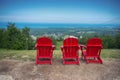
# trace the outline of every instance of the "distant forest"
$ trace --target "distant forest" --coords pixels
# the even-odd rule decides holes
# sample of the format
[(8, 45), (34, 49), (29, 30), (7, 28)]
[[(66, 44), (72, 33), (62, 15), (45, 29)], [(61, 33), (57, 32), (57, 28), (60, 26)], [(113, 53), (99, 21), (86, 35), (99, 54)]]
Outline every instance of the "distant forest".
[(107, 49), (113, 48), (120, 49), (120, 27), (111, 28), (107, 27), (105, 27), (99, 28), (101, 27), (95, 28), (89, 28), (91, 27), (87, 28), (47, 28), (31, 29), (27, 27), (25, 27), (21, 29), (17, 28), (15, 24), (13, 23), (8, 23), (7, 26), (7, 28), (0, 28), (0, 48), (3, 49), (9, 49), (22, 50), (26, 50), (24, 49), (28, 50), (35, 49), (34, 46), (36, 42), (36, 40), (35, 40), (30, 36), (33, 35), (38, 38), (39, 37), (45, 35), (43, 36), (47, 36), (49, 37), (53, 40), (53, 44), (57, 46), (59, 45), (56, 43), (61, 43), (61, 45), (64, 38), (69, 36), (72, 35), (78, 37), (80, 45), (81, 44), (86, 44), (87, 40), (93, 37), (97, 37), (102, 39), (103, 47), (104, 48), (109, 48)]

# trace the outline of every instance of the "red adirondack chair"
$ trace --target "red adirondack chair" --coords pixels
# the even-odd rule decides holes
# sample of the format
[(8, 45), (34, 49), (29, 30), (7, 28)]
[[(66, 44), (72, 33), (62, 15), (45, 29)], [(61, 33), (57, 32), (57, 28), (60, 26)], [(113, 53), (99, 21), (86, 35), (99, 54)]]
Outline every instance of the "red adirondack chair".
[[(101, 58), (100, 55), (102, 47), (102, 40), (98, 38), (92, 38), (88, 40), (87, 45), (88, 46), (80, 45), (82, 53), (83, 60), (84, 58), (87, 62), (88, 63), (101, 63), (102, 64), (103, 63)], [(86, 49), (86, 50), (85, 51), (85, 49)]]
[(63, 46), (61, 46), (62, 54), (63, 65), (64, 64), (79, 64), (79, 44), (78, 46), (79, 42), (78, 44), (78, 39), (73, 37), (71, 37), (64, 39), (63, 44)]
[(52, 64), (52, 59), (53, 51), (55, 47), (56, 46), (52, 45), (52, 40), (50, 38), (46, 37), (41, 37), (37, 39), (37, 42), (35, 46), (37, 51), (36, 60), (36, 64)]

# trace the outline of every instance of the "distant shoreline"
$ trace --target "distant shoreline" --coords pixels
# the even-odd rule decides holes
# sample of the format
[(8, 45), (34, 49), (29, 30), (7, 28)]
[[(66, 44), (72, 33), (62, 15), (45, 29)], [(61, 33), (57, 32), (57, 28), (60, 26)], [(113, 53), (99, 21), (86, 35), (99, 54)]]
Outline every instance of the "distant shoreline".
[[(73, 23), (20, 23), (16, 22), (15, 24), (17, 28), (24, 28), (26, 26), (32, 29), (33, 28), (95, 28), (99, 27), (103, 28), (107, 27), (111, 28), (110, 27), (112, 28), (113, 27), (120, 27), (120, 24), (87, 24)], [(7, 28), (7, 26), (8, 22), (0, 22), (0, 28)]]

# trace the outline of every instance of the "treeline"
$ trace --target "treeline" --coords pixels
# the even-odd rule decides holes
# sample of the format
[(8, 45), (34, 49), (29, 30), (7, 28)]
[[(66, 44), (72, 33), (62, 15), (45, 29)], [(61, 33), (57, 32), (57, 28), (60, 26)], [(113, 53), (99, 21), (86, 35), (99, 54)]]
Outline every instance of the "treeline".
[[(95, 36), (93, 37), (97, 37), (101, 39), (102, 40), (102, 44), (104, 49), (120, 49), (120, 33), (114, 36), (103, 35), (101, 36)], [(84, 37), (81, 39), (79, 39), (79, 43), (81, 44), (85, 44), (86, 45), (88, 39), (92, 38), (90, 37)]]
[[(35, 42), (35, 40), (32, 40), (31, 36), (30, 35), (30, 29), (27, 27), (25, 27), (22, 29), (17, 28), (14, 23), (8, 23), (7, 28), (0, 28), (0, 48), (20, 50), (25, 50), (36, 49), (34, 48)], [(105, 35), (98, 35), (100, 36), (96, 35), (92, 37), (97, 37), (101, 39), (102, 39), (103, 47), (104, 48), (112, 49), (113, 48), (120, 49), (120, 29), (119, 27), (116, 31), (117, 34), (115, 36)], [(61, 44), (62, 46), (63, 38), (56, 39), (53, 37), (49, 37), (53, 40), (53, 44), (57, 46), (58, 47), (60, 47)], [(86, 36), (88, 35), (84, 36), (83, 38), (79, 38), (79, 42), (80, 44), (84, 44), (84, 45), (86, 44), (88, 39), (93, 38), (90, 36)], [(75, 37), (80, 37), (78, 36), (77, 36)], [(72, 33), (71, 34), (72, 36)], [(57, 44), (58, 43), (60, 44)]]
[[(82, 38), (79, 38), (79, 36), (75, 36), (78, 37), (79, 41), (79, 44), (84, 44), (85, 46), (88, 40), (89, 39), (95, 37), (97, 37), (101, 39), (102, 40), (102, 44), (104, 49), (120, 49), (120, 28), (117, 28), (116, 33), (116, 35), (112, 36), (104, 34), (102, 35), (95, 35), (91, 37), (92, 36), (87, 36), (87, 35)], [(61, 38), (57, 40), (56, 40), (52, 37), (51, 37), (53, 41), (54, 45), (57, 45), (57, 42), (61, 42), (64, 40)], [(61, 44), (62, 46), (62, 43)]]
[(30, 29), (27, 27), (26, 27), (22, 29), (18, 29), (15, 25), (14, 23), (8, 23), (6, 30), (5, 28), (0, 29), (0, 48), (13, 49), (18, 50), (27, 49), (25, 50), (32, 49), (34, 48), (34, 43), (31, 37), (30, 36), (29, 31), (30, 33)]

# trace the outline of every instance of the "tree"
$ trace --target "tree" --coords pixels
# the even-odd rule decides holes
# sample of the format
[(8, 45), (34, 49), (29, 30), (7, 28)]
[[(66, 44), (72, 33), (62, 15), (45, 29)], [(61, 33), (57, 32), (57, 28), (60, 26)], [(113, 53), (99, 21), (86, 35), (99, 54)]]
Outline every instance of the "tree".
[(29, 49), (33, 49), (34, 45), (33, 41), (29, 33), (30, 33), (30, 28), (26, 27), (22, 29), (23, 40), (24, 44), (24, 49), (28, 50)]
[(0, 29), (0, 48), (5, 48), (6, 46), (5, 47), (6, 41), (6, 30), (4, 29)]
[(89, 38), (86, 36), (82, 37), (84, 38), (79, 38), (79, 43), (82, 44), (86, 45), (87, 42)]
[(115, 42), (116, 48), (119, 48), (120, 50), (120, 28), (118, 28), (116, 38), (115, 37), (116, 40), (116, 44)]
[(116, 48), (115, 45), (115, 37), (113, 36), (105, 36), (105, 35), (101, 37), (103, 45), (103, 48)]
[(22, 29), (22, 32), (24, 44), (24, 49), (28, 50), (28, 46), (29, 36), (30, 29), (27, 27), (26, 27)]
[(21, 42), (21, 35), (22, 37), (21, 32), (19, 29), (17, 29), (14, 23), (8, 23), (7, 28), (7, 39), (6, 44), (8, 49), (22, 49), (23, 48)]

